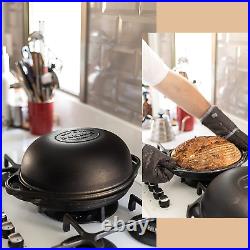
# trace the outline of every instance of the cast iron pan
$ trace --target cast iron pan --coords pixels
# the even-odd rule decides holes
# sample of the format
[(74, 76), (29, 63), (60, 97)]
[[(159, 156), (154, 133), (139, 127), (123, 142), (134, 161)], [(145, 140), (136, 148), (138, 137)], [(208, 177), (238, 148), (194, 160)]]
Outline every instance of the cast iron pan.
[[(118, 200), (124, 196), (132, 185), (135, 178), (140, 165), (140, 159), (132, 154), (131, 156), (132, 160), (132, 164), (134, 171), (133, 175), (121, 185), (119, 187), (110, 189), (100, 193), (94, 193), (88, 196), (84, 195), (80, 193), (60, 193), (50, 192), (42, 190), (36, 190), (29, 187), (23, 182), (20, 173), (21, 171), (20, 166), (22, 165), (11, 162), (12, 166), (5, 169), (9, 172), (16, 172), (6, 180), (5, 185), (6, 190), (9, 194), (13, 195), (17, 198), (26, 201), (30, 202), (38, 206), (53, 210), (60, 211), (86, 211), (92, 209), (98, 208), (112, 203)], [(2, 172), (6, 172), (4, 168)]]
[[(59, 211), (84, 211), (109, 205), (124, 196), (133, 183), (140, 165), (140, 161), (138, 157), (131, 155), (127, 146), (121, 138), (109, 131), (97, 128), (70, 128), (53, 132), (49, 134), (37, 138), (26, 150), (20, 165), (16, 164), (12, 160), (5, 156), (4, 162), (5, 168), (3, 172), (11, 174), (5, 183), (7, 193), (25, 201), (31, 202), (41, 207)], [(13, 167), (8, 167), (9, 163)]]
[[(222, 169), (215, 170), (197, 171), (185, 169), (180, 166), (177, 163), (175, 166), (167, 168), (172, 172), (172, 173), (180, 177), (190, 179), (196, 181), (203, 181), (208, 182), (212, 180), (213, 178), (226, 171), (230, 169), (236, 168), (241, 166), (247, 159), (247, 152), (245, 151), (241, 151), (241, 156), (240, 160), (233, 164)], [(175, 149), (169, 149), (171, 150), (164, 149), (163, 152), (164, 153), (168, 156), (171, 157), (171, 155), (174, 150)]]
[(207, 188), (199, 184), (198, 188), (202, 189), (198, 191), (204, 192), (196, 201), (188, 206), (187, 213), (187, 218), (195, 217), (198, 218), (247, 218), (248, 216), (248, 167), (242, 167), (238, 168), (234, 168), (226, 171), (217, 177), (209, 184)]

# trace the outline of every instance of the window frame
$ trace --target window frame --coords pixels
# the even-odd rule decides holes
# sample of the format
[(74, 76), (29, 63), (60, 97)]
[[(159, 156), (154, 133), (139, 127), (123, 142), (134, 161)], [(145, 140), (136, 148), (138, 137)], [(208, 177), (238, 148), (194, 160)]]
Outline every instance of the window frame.
[(81, 48), (80, 55), (81, 53), (80, 59), (81, 57), (80, 64), (80, 89), (79, 98), (81, 102), (86, 103), (87, 103), (87, 71), (88, 67), (87, 63), (88, 59), (88, 38), (89, 10), (89, 3), (85, 2), (84, 2), (82, 3), (81, 4), (81, 37), (80, 50)]

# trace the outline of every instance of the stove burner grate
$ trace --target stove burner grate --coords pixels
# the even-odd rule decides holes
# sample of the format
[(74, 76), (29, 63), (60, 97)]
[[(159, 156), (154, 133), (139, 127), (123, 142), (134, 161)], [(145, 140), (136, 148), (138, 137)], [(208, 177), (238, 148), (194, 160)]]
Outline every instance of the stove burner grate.
[[(145, 232), (142, 236), (141, 233), (141, 228), (138, 224), (136, 227), (136, 230), (134, 231), (129, 231), (129, 233), (133, 238), (142, 243), (147, 245), (155, 247), (156, 245), (156, 219), (151, 220), (153, 221), (149, 221), (149, 223)], [(139, 204), (141, 207), (142, 205), (142, 200), (140, 199), (136, 196), (132, 194), (130, 196), (128, 208), (131, 211), (135, 210), (136, 206), (136, 204)], [(130, 220), (137, 221), (143, 219), (141, 214), (139, 215), (135, 216)]]
[(198, 184), (201, 183), (202, 183), (202, 185), (206, 187), (211, 181), (212, 180), (208, 181), (204, 181), (202, 182), (198, 180), (195, 180), (191, 178), (186, 178), (182, 177), (181, 179), (181, 183), (183, 183), (191, 187), (196, 188), (197, 188)]
[[(133, 238), (142, 243), (151, 246), (156, 246), (156, 220), (152, 221), (150, 221), (144, 234), (142, 236), (141, 233), (141, 227), (138, 225), (137, 224), (136, 231), (129, 231), (129, 233)], [(142, 215), (138, 215), (134, 217), (133, 216), (132, 220), (138, 220), (142, 219)]]
[(39, 213), (43, 213), (49, 217), (54, 219), (58, 221), (63, 221), (63, 218), (66, 213), (70, 214), (70, 215), (77, 223), (82, 224), (92, 222), (102, 222), (107, 218), (111, 216), (117, 211), (118, 207), (118, 201), (104, 207), (98, 208), (93, 210), (85, 211), (69, 212), (55, 211), (40, 207), (39, 208)]
[[(54, 246), (54, 248), (116, 248), (116, 246), (110, 241), (105, 238), (105, 237), (114, 233), (118, 232), (116, 226), (112, 227), (109, 231), (100, 231), (96, 233), (90, 233), (85, 231), (73, 217), (69, 214), (65, 214), (63, 217), (63, 228), (64, 232), (68, 232), (70, 230), (70, 226), (73, 226), (76, 231), (77, 231), (78, 235), (69, 238), (62, 242), (58, 245)], [(142, 243), (152, 246), (156, 246), (156, 219), (148, 219), (142, 218), (142, 214), (132, 217), (132, 221), (128, 221), (126, 224), (126, 228), (130, 228), (132, 226), (136, 226), (136, 230), (132, 232), (129, 232), (132, 237)], [(136, 209), (136, 204), (142, 205), (142, 201), (135, 195), (131, 194), (128, 205), (128, 210), (132, 211)], [(148, 222), (146, 231), (143, 235), (139, 235), (141, 234), (141, 224), (146, 225), (144, 224)]]
[(96, 233), (89, 233), (84, 230), (69, 214), (65, 214), (63, 218), (63, 231), (66, 232), (70, 231), (70, 226), (73, 226), (76, 231), (77, 231), (78, 235), (69, 238), (62, 242), (58, 245), (53, 247), (54, 248), (116, 248), (116, 246), (110, 241), (104, 238), (106, 236), (110, 234), (108, 233), (103, 231)]
[[(70, 248), (97, 248), (91, 242), (83, 240), (81, 236), (79, 235), (77, 235), (70, 238), (69, 238), (64, 241), (58, 246), (55, 247), (62, 248), (62, 246)], [(102, 244), (103, 248), (118, 248), (112, 242), (104, 238), (102, 240)]]

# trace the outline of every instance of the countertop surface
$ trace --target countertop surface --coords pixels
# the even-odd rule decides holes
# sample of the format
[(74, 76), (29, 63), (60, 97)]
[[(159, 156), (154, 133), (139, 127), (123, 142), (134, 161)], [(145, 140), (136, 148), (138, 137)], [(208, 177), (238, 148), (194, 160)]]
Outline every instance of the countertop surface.
[[(175, 175), (169, 182), (159, 185), (167, 195), (170, 200), (170, 206), (167, 208), (160, 208), (158, 201), (154, 199), (152, 194), (153, 193), (149, 192), (147, 185), (143, 184), (143, 195), (142, 193), (143, 201), (143, 213), (142, 213), (144, 217), (169, 218), (186, 218), (187, 206), (195, 201), (199, 197), (196, 192), (196, 189), (185, 184), (181, 182), (181, 178)], [(175, 126), (174, 130), (176, 135), (173, 141), (161, 144), (167, 149), (172, 149), (187, 140), (192, 138), (196, 136), (205, 136), (214, 135), (211, 131), (204, 126), (197, 122), (195, 124), (194, 130), (190, 132), (184, 132), (180, 133)], [(150, 140), (151, 130), (143, 130), (142, 135), (142, 139), (143, 143), (149, 144), (154, 146), (158, 145)]]
[[(38, 247), (51, 247), (72, 236), (77, 235), (76, 231), (72, 227), (70, 232), (65, 233), (62, 229), (62, 223), (49, 218), (43, 214), (39, 213), (37, 207), (30, 203), (19, 200), (16, 198), (7, 194), (4, 188), (2, 188), (2, 201), (3, 211), (7, 214), (8, 218), (14, 225), (17, 231), (23, 236), (26, 246), (31, 248)], [(12, 157), (15, 162), (20, 163), (23, 155), (27, 148), (36, 138), (26, 131), (18, 129), (3, 129), (2, 137), (3, 148), (2, 152), (8, 154)], [(127, 209), (129, 196), (132, 193), (141, 198), (141, 183), (135, 182), (128, 192), (119, 202), (119, 207), (117, 211), (110, 219), (112, 222), (115, 216), (117, 216), (125, 221), (131, 219), (132, 217), (141, 213), (141, 207), (138, 205), (135, 211), (131, 212)], [(133, 247), (138, 248), (147, 246), (135, 240), (126, 232), (122, 232), (114, 233), (106, 238), (110, 240), (118, 247)], [(85, 230), (91, 232), (97, 232), (102, 230), (100, 223), (92, 223), (81, 225)], [(7, 248), (7, 240), (2, 239), (2, 246)]]

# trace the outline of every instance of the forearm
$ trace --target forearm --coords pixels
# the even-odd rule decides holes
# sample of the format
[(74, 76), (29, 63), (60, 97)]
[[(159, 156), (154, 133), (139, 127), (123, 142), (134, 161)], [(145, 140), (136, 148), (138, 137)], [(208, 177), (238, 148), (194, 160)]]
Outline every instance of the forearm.
[(160, 83), (155, 86), (156, 89), (173, 101), (179, 106), (189, 113), (198, 118), (201, 118), (207, 111), (211, 105), (189, 81), (180, 75), (171, 70), (170, 70), (167, 75)]

